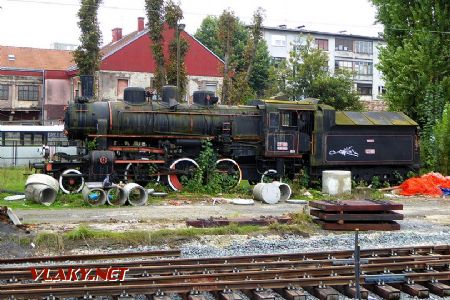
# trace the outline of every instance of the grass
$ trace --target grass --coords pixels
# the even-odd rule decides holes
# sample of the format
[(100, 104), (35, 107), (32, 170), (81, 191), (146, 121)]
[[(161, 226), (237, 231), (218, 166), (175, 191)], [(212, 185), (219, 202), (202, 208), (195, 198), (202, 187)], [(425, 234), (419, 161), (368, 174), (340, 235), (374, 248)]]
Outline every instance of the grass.
[(292, 214), (293, 220), (292, 224), (272, 224), (268, 226), (245, 225), (231, 224), (227, 226), (208, 228), (193, 228), (163, 229), (152, 231), (145, 231), (139, 230), (122, 232), (114, 231), (93, 229), (89, 225), (83, 224), (72, 230), (65, 233), (47, 232), (40, 232), (36, 237), (34, 242), (37, 247), (56, 251), (60, 251), (64, 249), (66, 245), (77, 244), (82, 243), (87, 244), (104, 245), (118, 244), (122, 246), (129, 245), (141, 245), (146, 244), (155, 245), (168, 244), (189, 239), (195, 239), (204, 236), (239, 235), (272, 234), (292, 234), (307, 235), (315, 230), (318, 227), (312, 223), (311, 217), (303, 213)]
[[(155, 190), (168, 192), (168, 197), (149, 197), (148, 205), (157, 205), (163, 203), (167, 200), (171, 199), (178, 200), (185, 200), (196, 201), (208, 199), (212, 197), (237, 198), (251, 198), (251, 192), (252, 188), (247, 180), (242, 180), (240, 186), (230, 192), (216, 195), (211, 195), (199, 193), (175, 192), (170, 192), (165, 186), (161, 185), (149, 186), (155, 188)], [(0, 193), (0, 206), (8, 206), (14, 209), (50, 209), (73, 208), (91, 208), (91, 206), (84, 201), (81, 194), (76, 194), (70, 195), (59, 193), (55, 202), (49, 207), (29, 201), (5, 201), (3, 198), (11, 194), (5, 193)], [(24, 192), (24, 187), (27, 176), (32, 172), (24, 168), (18, 168), (0, 168), (0, 190), (10, 190), (20, 192)], [(308, 189), (312, 197), (303, 196), (303, 193), (308, 190), (301, 188), (296, 182), (290, 183), (293, 193), (291, 199), (314, 200), (325, 200), (348, 199), (354, 198), (353, 195), (334, 197), (323, 195), (318, 189)], [(383, 193), (374, 190), (373, 195), (373, 199), (383, 199)], [(107, 208), (110, 206), (104, 205), (95, 208)]]

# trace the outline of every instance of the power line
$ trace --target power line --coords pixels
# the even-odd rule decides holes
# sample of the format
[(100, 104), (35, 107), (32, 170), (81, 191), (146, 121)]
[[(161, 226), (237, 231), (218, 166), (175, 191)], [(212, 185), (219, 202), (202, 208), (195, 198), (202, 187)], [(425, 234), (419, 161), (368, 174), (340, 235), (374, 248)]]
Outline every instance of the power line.
[[(371, 26), (366, 25), (348, 24), (341, 24), (318, 22), (309, 22), (302, 22), (305, 23), (314, 25), (335, 26), (347, 27), (370, 28), (374, 28), (377, 26), (383, 27), (389, 30), (403, 31), (420, 32), (424, 32), (446, 34), (450, 34), (450, 31), (424, 30), (419, 29), (399, 28), (387, 27), (380, 24), (375, 24)], [(77, 3), (57, 2), (50, 1), (26, 0), (2, 0), (7, 2), (26, 3), (30, 3), (43, 5), (66, 6), (78, 7), (81, 5)], [(120, 10), (139, 11), (143, 11), (146, 9), (142, 8), (121, 7), (115, 6), (106, 6), (102, 5), (101, 8)], [(184, 14), (188, 15), (209, 16), (221, 16), (218, 14), (203, 13), (184, 11)], [(276, 21), (289, 22), (298, 22), (298, 20), (280, 19), (271, 19), (272, 22)], [(251, 18), (251, 16), (243, 16), (246, 18)], [(2, 8), (0, 5), (0, 9)]]

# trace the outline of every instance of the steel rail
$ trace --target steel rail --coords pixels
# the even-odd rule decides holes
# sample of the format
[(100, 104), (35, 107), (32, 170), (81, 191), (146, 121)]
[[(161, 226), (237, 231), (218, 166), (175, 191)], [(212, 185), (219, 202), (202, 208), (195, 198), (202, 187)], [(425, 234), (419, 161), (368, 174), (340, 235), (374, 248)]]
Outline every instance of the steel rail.
[[(182, 274), (133, 278), (126, 278), (120, 284), (133, 283), (147, 284), (164, 283), (189, 282), (197, 282), (247, 280), (282, 278), (294, 278), (308, 276), (324, 276), (332, 274), (334, 276), (341, 275), (354, 275), (354, 266), (348, 265), (346, 266), (330, 266), (302, 268), (266, 269), (239, 271), (241, 270), (233, 270), (226, 272), (220, 272), (201, 274)], [(361, 270), (365, 273), (376, 273), (376, 274), (395, 271), (416, 270), (427, 270), (430, 262), (437, 263), (433, 260), (431, 261), (415, 261), (396, 263), (365, 264), (361, 265)], [(38, 286), (44, 288), (56, 287), (65, 285), (76, 286), (84, 285), (88, 286), (101, 284), (99, 282), (85, 281), (51, 282), (42, 281), (33, 283), (17, 283), (9, 284), (7, 288), (29, 289)], [(450, 263), (450, 258), (441, 262), (440, 267), (444, 267)]]
[[(17, 297), (23, 295), (34, 297), (47, 296), (51, 295), (56, 296), (76, 296), (81, 297), (85, 295), (119, 295), (123, 292), (132, 293), (156, 294), (161, 292), (188, 293), (194, 291), (222, 291), (231, 289), (236, 290), (240, 290), (276, 288), (285, 288), (291, 286), (310, 287), (326, 285), (331, 286), (337, 286), (348, 285), (354, 283), (354, 276), (325, 276), (321, 277), (297, 278), (282, 278), (254, 280), (221, 281), (199, 282), (186, 282), (147, 284), (135, 284), (103, 285), (72, 287), (40, 288), (23, 290), (3, 288), (0, 291), (0, 295)], [(416, 282), (421, 282), (435, 280), (446, 280), (450, 279), (450, 270), (443, 272), (432, 272), (412, 273), (404, 274), (405, 279), (413, 280)], [(360, 284), (366, 284), (365, 280), (370, 278), (371, 275), (361, 275)]]
[[(353, 250), (338, 250), (336, 251), (331, 251), (291, 253), (271, 254), (236, 256), (229, 256), (209, 258), (181, 258), (149, 261), (153, 265), (195, 265), (205, 263), (231, 263), (246, 262), (253, 263), (263, 261), (273, 261), (309, 259), (340, 259), (352, 258)], [(20, 269), (22, 267), (2, 267), (1, 264), (11, 264), (35, 262), (66, 261), (88, 260), (90, 259), (95, 260), (114, 258), (121, 258), (145, 256), (145, 253), (152, 253), (158, 251), (149, 251), (147, 252), (134, 252), (103, 254), (98, 254), (76, 255), (45, 257), (35, 257), (11, 259), (0, 259), (0, 270), (4, 271)], [(383, 257), (392, 257), (392, 252), (398, 256), (416, 254), (450, 254), (450, 245), (433, 245), (431, 246), (417, 246), (413, 247), (383, 248), (367, 249), (361, 250), (361, 258), (374, 257), (374, 256)], [(102, 263), (89, 263), (88, 266), (102, 266)], [(53, 264), (52, 267), (64, 267), (68, 264)], [(167, 250), (174, 251), (180, 256), (179, 250)], [(135, 261), (144, 264), (148, 261)], [(80, 256), (83, 259), (75, 259)], [(105, 263), (104, 267), (111, 263)], [(27, 265), (26, 268), (34, 267)], [(131, 256), (125, 256), (129, 253)], [(160, 251), (164, 253), (168, 251)], [(118, 264), (121, 262), (113, 262)]]
[(181, 256), (181, 250), (156, 250), (154, 251), (132, 252), (104, 253), (100, 254), (90, 254), (72, 255), (50, 256), (36, 256), (30, 257), (16, 258), (0, 259), (0, 265), (5, 264), (29, 263), (34, 262), (66, 261), (72, 261), (95, 260), (112, 259), (138, 257), (166, 257)]
[[(181, 272), (184, 274), (192, 273), (215, 272), (229, 272), (237, 269), (241, 271), (245, 270), (248, 271), (262, 269), (270, 270), (288, 268), (297, 268), (307, 266), (313, 266), (317, 267), (345, 265), (353, 265), (353, 259), (302, 260), (276, 261), (270, 261), (235, 263), (215, 263), (179, 265), (165, 264), (167, 265), (152, 265), (153, 261), (136, 261), (114, 262), (87, 264), (80, 264), (76, 267), (86, 268), (129, 267), (129, 274), (138, 276), (142, 274), (151, 275), (168, 275)], [(398, 263), (403, 262), (409, 265), (419, 262), (425, 261), (431, 266), (442, 265), (443, 261), (447, 263), (450, 259), (450, 255), (412, 255), (408, 256), (374, 257), (362, 259), (363, 264), (387, 264), (395, 262)], [(17, 267), (10, 269), (0, 269), (0, 280), (24, 280), (32, 278), (30, 268), (34, 268), (38, 269), (44, 267), (50, 268), (50, 274), (55, 274), (57, 268), (67, 268), (69, 265), (48, 265), (37, 267), (35, 266)]]
[[(280, 278), (296, 278), (308, 276), (324, 276), (333, 274), (333, 276), (354, 275), (354, 266), (326, 266), (328, 267), (314, 268), (290, 269), (264, 270), (256, 270), (241, 272), (217, 273), (207, 274), (185, 274), (165, 276), (158, 276), (135, 278), (127, 278), (120, 284), (133, 284), (137, 283), (142, 284), (170, 283), (185, 282), (199, 282), (249, 280), (256, 280)], [(426, 270), (429, 265), (427, 262), (412, 262), (408, 263), (401, 263), (361, 265), (362, 271), (366, 273), (385, 274), (386, 270), (393, 271), (403, 271), (410, 267), (410, 270)], [(101, 282), (83, 281), (71, 281), (67, 282), (41, 282), (20, 284), (18, 283), (8, 285), (8, 288), (24, 289), (41, 288), (51, 288), (63, 286), (88, 286), (99, 285)], [(446, 260), (443, 264), (448, 264), (450, 260)], [(111, 283), (105, 282), (105, 286)]]

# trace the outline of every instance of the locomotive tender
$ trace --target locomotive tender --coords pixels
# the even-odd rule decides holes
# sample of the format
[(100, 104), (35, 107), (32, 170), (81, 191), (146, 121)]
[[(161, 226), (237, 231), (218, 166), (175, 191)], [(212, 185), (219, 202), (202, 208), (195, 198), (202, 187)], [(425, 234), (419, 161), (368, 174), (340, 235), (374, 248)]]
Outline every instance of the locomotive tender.
[(165, 86), (161, 101), (153, 101), (146, 97), (145, 89), (138, 88), (127, 88), (124, 93), (124, 101), (103, 101), (91, 102), (77, 101), (68, 106), (65, 115), (65, 132), (68, 138), (83, 141), (86, 149), (85, 153), (77, 156), (60, 154), (37, 167), (59, 179), (63, 191), (69, 192), (79, 190), (84, 181), (133, 181), (142, 184), (165, 179), (173, 190), (182, 189), (182, 176), (190, 176), (198, 165), (195, 160), (201, 150), (202, 140), (210, 139), (220, 158), (216, 167), (252, 182), (259, 181), (264, 173), (271, 173), (292, 178), (306, 171), (312, 179), (320, 177), (321, 171), (330, 169), (351, 170), (355, 180), (369, 180), (374, 176), (379, 176), (383, 180), (393, 180), (394, 171), (404, 176), (409, 171), (417, 171), (419, 167), (419, 157), (417, 124), (403, 113), (389, 112), (359, 112), (339, 111), (314, 99), (302, 101), (254, 100), (250, 105), (229, 106), (216, 104), (217, 99), (212, 92), (200, 91), (194, 93), (193, 104), (177, 103), (177, 92), (175, 87)]

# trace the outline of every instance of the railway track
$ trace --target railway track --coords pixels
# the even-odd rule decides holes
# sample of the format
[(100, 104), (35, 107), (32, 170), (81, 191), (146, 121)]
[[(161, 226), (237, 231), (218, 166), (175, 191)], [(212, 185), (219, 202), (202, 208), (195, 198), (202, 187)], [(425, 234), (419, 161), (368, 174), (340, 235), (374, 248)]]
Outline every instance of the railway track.
[[(207, 258), (178, 258), (179, 252), (168, 252), (160, 251), (137, 256), (133, 253), (85, 256), (45, 257), (29, 259), (21, 259), (21, 264), (11, 265), (12, 260), (0, 260), (0, 299), (52, 299), (102, 297), (110, 297), (100, 299), (144, 299), (169, 300), (173, 293), (189, 300), (205, 300), (212, 296), (222, 300), (242, 300), (246, 297), (258, 300), (273, 300), (280, 296), (288, 300), (306, 300), (306, 291), (319, 299), (334, 300), (342, 294), (354, 298), (356, 291), (353, 251), (335, 251), (308, 253), (280, 254)], [(428, 298), (431, 293), (443, 297), (450, 296), (450, 245), (361, 250), (360, 269), (361, 299), (368, 299), (369, 291), (385, 299), (399, 299), (402, 292), (418, 298)], [(122, 281), (92, 281), (80, 280), (79, 276), (68, 281), (33, 280), (31, 269), (38, 270), (48, 269), (47, 278), (61, 278), (59, 272), (75, 268), (90, 269), (96, 275), (104, 273), (110, 267), (128, 269)], [(208, 297), (203, 293), (208, 291)], [(63, 262), (69, 258), (69, 262)]]

